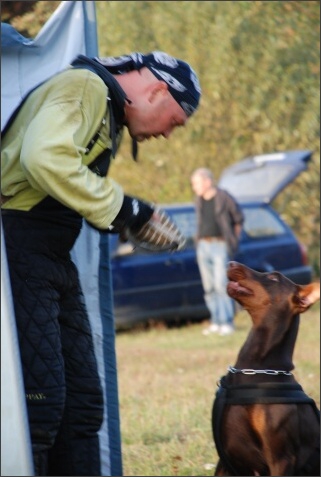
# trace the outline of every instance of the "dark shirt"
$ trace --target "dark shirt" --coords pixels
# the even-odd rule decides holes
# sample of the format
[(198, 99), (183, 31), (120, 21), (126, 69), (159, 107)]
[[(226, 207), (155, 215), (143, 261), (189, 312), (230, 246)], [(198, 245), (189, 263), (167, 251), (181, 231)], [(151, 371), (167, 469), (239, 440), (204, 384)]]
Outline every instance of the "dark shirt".
[(200, 238), (205, 237), (222, 237), (222, 235), (219, 224), (216, 219), (215, 208), (215, 197), (208, 200), (201, 198), (200, 207), (200, 225), (199, 236)]
[[(239, 205), (236, 201), (227, 191), (218, 188), (215, 197), (215, 201), (208, 201), (214, 208), (213, 215), (218, 223), (221, 231), (221, 235), (227, 243), (230, 256), (232, 257), (235, 253), (238, 247), (238, 238), (235, 233), (235, 224), (243, 225), (244, 217), (241, 209)], [(200, 238), (201, 214), (201, 198), (197, 196), (196, 201), (197, 227), (197, 234), (196, 238)]]

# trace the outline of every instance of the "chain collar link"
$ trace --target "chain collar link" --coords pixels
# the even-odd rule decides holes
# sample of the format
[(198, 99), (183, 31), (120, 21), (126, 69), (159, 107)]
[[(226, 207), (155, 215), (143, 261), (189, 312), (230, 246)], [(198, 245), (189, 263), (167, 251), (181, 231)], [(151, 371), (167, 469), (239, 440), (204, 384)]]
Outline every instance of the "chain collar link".
[(275, 370), (267, 369), (263, 370), (247, 369), (238, 369), (231, 366), (228, 366), (228, 371), (234, 374), (241, 373), (247, 375), (261, 374), (265, 374), (274, 376), (279, 375), (285, 375), (289, 376), (293, 374), (292, 373), (288, 371), (282, 370)]

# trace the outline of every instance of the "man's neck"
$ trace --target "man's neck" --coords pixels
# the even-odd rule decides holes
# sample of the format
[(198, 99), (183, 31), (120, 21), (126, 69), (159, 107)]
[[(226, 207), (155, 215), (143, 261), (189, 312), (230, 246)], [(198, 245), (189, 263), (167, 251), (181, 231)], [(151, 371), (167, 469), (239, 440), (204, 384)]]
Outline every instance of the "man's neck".
[(211, 188), (204, 192), (203, 196), (201, 197), (205, 200), (209, 200), (215, 197), (216, 193), (217, 193), (217, 189), (215, 187), (211, 187)]

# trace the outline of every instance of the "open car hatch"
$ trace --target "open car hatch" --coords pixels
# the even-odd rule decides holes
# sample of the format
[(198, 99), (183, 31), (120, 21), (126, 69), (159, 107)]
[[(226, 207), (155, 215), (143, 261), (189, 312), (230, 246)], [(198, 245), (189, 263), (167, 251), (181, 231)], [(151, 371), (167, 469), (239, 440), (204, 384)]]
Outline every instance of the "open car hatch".
[(273, 201), (277, 195), (303, 171), (307, 169), (308, 163), (311, 159), (312, 155), (312, 151), (306, 150), (294, 150), (253, 156), (247, 158), (225, 169), (220, 178), (218, 185), (221, 188), (226, 190), (240, 202), (254, 202), (269, 203)]

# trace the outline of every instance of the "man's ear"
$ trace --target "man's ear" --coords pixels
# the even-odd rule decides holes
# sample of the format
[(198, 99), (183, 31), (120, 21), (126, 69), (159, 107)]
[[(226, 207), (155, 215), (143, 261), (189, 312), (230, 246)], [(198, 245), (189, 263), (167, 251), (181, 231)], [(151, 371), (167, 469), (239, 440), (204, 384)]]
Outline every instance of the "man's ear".
[(161, 98), (168, 90), (168, 85), (163, 81), (157, 81), (159, 82), (153, 84), (150, 90), (149, 101), (152, 103), (159, 98)]

